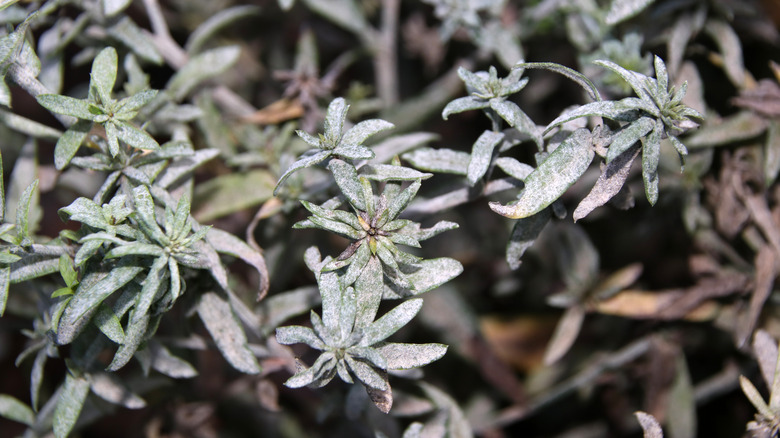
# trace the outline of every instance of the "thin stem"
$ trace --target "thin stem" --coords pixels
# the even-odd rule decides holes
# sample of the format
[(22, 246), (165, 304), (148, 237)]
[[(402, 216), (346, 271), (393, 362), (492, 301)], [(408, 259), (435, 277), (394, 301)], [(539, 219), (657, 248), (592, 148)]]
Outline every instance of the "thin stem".
[(397, 38), (400, 4), (400, 0), (383, 0), (380, 35), (378, 39), (379, 45), (377, 49), (375, 60), (376, 78), (379, 96), (386, 108), (399, 102), (398, 84), (397, 47)]

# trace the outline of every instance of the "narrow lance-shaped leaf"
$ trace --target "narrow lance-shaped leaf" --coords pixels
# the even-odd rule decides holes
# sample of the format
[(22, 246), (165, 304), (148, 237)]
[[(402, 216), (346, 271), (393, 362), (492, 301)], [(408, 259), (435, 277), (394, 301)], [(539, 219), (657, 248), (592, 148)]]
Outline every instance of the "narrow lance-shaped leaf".
[(106, 105), (112, 102), (111, 95), (116, 79), (118, 58), (116, 50), (112, 47), (107, 47), (99, 52), (93, 61), (91, 75), (90, 86), (94, 87), (103, 105)]
[(591, 146), (591, 133), (584, 128), (576, 131), (552, 152), (524, 181), (525, 186), (517, 202), (507, 206), (494, 202), (490, 202), (490, 208), (497, 213), (515, 219), (528, 217), (539, 212), (557, 200), (588, 168), (595, 154)]
[(660, 159), (660, 150), (661, 136), (663, 129), (660, 120), (656, 122), (656, 128), (646, 137), (642, 139), (643, 146), (642, 153), (642, 172), (646, 197), (652, 206), (658, 200), (658, 166)]
[(17, 399), (9, 395), (0, 394), (0, 417), (2, 417), (31, 426), (34, 424), (35, 415), (31, 408)]
[(85, 378), (73, 376), (72, 374), (67, 374), (65, 380), (54, 414), (53, 428), (55, 437), (60, 438), (65, 438), (69, 434), (79, 417), (84, 403), (89, 392), (89, 383)]
[(202, 295), (197, 307), (198, 314), (223, 355), (231, 365), (240, 371), (250, 374), (256, 374), (261, 371), (256, 359), (247, 345), (246, 335), (234, 315), (229, 303), (214, 292), (208, 292)]
[(504, 137), (503, 133), (499, 133), (491, 131), (484, 131), (476, 141), (472, 148), (471, 159), (468, 166), (467, 177), (470, 184), (473, 185), (484, 176), (491, 162), (494, 150), (500, 144)]
[(388, 370), (403, 370), (417, 368), (428, 364), (435, 361), (444, 356), (448, 348), (445, 344), (416, 344), (394, 343), (389, 343), (377, 348), (380, 353), (386, 360)]
[(209, 50), (191, 58), (170, 80), (166, 86), (166, 88), (174, 97), (178, 101), (182, 99), (194, 89), (197, 85), (206, 80), (218, 76), (223, 73), (228, 69), (238, 60), (240, 53), (240, 48), (237, 46), (228, 46)]
[(219, 253), (231, 255), (240, 259), (256, 269), (260, 277), (257, 299), (258, 301), (264, 298), (268, 290), (269, 284), (269, 275), (264, 257), (261, 252), (254, 249), (240, 239), (231, 234), (213, 227), (208, 229), (206, 239), (211, 246)]
[(92, 126), (92, 122), (87, 120), (79, 120), (67, 130), (63, 134), (58, 140), (56, 144), (54, 153), (55, 167), (60, 171), (69, 164), (86, 138)]
[(368, 326), (364, 331), (364, 335), (358, 346), (371, 346), (376, 343), (385, 339), (407, 324), (419, 311), (422, 307), (422, 299), (410, 299), (397, 306)]
[(589, 193), (578, 205), (573, 214), (574, 222), (586, 216), (596, 208), (602, 206), (619, 193), (628, 177), (632, 164), (639, 154), (641, 149), (639, 144), (635, 143), (632, 147), (606, 165), (595, 184)]
[[(353, 165), (339, 159), (333, 159), (328, 165), (341, 192), (354, 207), (364, 211), (367, 207), (364, 201), (363, 190), (359, 181), (357, 171)], [(367, 198), (366, 202), (371, 202)]]

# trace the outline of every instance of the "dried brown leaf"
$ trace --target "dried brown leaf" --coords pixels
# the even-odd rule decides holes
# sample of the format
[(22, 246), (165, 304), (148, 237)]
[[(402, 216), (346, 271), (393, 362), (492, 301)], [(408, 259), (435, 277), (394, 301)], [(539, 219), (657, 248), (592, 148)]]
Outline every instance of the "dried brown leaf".
[(575, 305), (567, 309), (559, 321), (555, 331), (547, 347), (544, 358), (544, 364), (547, 366), (552, 365), (565, 355), (571, 347), (579, 334), (586, 313), (584, 307), (579, 305)]
[(749, 311), (741, 316), (736, 334), (737, 340), (737, 345), (741, 347), (747, 343), (756, 325), (762, 309), (774, 286), (774, 280), (778, 272), (777, 268), (778, 262), (775, 252), (768, 246), (763, 246), (754, 259), (756, 268), (755, 277), (755, 283), (751, 297)]
[(284, 99), (284, 98), (274, 102), (263, 108), (241, 119), (242, 122), (263, 125), (275, 125), (292, 119), (296, 119), (302, 117), (304, 113), (304, 107), (298, 99)]
[(731, 99), (732, 104), (739, 107), (749, 109), (765, 117), (772, 118), (780, 117), (780, 85), (775, 81), (767, 79), (763, 79), (758, 82), (758, 86), (752, 89), (743, 90), (738, 96)]

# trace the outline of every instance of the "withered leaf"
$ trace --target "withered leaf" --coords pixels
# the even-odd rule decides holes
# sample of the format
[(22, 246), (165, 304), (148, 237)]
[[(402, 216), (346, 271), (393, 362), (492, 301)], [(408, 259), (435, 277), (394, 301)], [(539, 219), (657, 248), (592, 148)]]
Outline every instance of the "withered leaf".
[(776, 118), (780, 117), (780, 86), (776, 81), (768, 79), (763, 79), (758, 82), (758, 86), (752, 89), (744, 89), (738, 96), (731, 99), (732, 104), (736, 106), (749, 109), (763, 116), (770, 118)]
[(602, 206), (619, 193), (625, 182), (629, 174), (632, 164), (640, 152), (640, 144), (636, 143), (623, 153), (604, 167), (596, 183), (586, 197), (582, 200), (573, 213), (573, 219), (576, 221), (586, 216), (596, 208)]

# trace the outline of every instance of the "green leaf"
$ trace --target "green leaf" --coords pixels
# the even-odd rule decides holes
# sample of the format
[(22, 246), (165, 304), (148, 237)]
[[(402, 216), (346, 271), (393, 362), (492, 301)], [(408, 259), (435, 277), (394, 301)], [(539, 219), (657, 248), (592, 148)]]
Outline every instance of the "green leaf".
[(448, 348), (446, 345), (433, 343), (425, 344), (389, 343), (376, 348), (379, 352), (386, 360), (388, 370), (404, 370), (416, 368), (426, 365), (439, 359), (444, 356)]
[(524, 112), (513, 102), (507, 100), (495, 98), (490, 100), (490, 107), (503, 119), (512, 127), (521, 133), (527, 134), (536, 144), (541, 151), (544, 146), (544, 141), (541, 135), (541, 131), (525, 112)]
[(146, 186), (139, 186), (133, 189), (133, 198), (136, 212), (136, 217), (140, 225), (142, 225), (142, 230), (145, 234), (149, 234), (156, 242), (165, 242), (167, 238), (157, 223), (155, 211), (154, 202), (149, 190)]
[(74, 287), (77, 283), (78, 277), (77, 273), (73, 267), (73, 262), (69, 255), (63, 253), (59, 258), (58, 262), (60, 274), (68, 287)]
[[(406, 279), (414, 286), (413, 294), (418, 295), (431, 290), (447, 282), (461, 274), (463, 270), (462, 264), (456, 260), (451, 258), (438, 258), (436, 259), (429, 259), (420, 261), (415, 264), (412, 271), (405, 274)], [(398, 291), (386, 288), (384, 291), (384, 298), (404, 298), (410, 295), (407, 291)]]
[(420, 179), (424, 180), (430, 178), (434, 174), (420, 172), (411, 168), (400, 166), (384, 164), (371, 164), (360, 167), (360, 177), (375, 181), (412, 181)]
[(228, 46), (206, 51), (191, 58), (179, 71), (175, 73), (166, 86), (167, 91), (173, 96), (176, 101), (180, 101), (204, 81), (217, 77), (221, 75), (233, 66), (238, 59), (240, 54), (240, 48), (237, 46)]
[(6, 266), (7, 267), (0, 267), (0, 317), (2, 317), (4, 313), (7, 304), (9, 289), (11, 268)]
[(346, 355), (345, 358), (349, 367), (361, 382), (370, 387), (382, 390), (388, 390), (389, 387), (386, 381), (380, 373), (375, 370), (372, 366), (360, 360), (355, 359), (350, 355)]
[(116, 50), (112, 47), (106, 47), (98, 53), (93, 62), (91, 73), (90, 87), (95, 89), (102, 105), (109, 105), (113, 101), (111, 97), (116, 80), (117, 72), (118, 56)]
[(591, 133), (585, 129), (579, 129), (562, 142), (524, 181), (525, 186), (518, 200), (511, 205), (505, 206), (495, 202), (490, 202), (490, 207), (493, 211), (510, 218), (517, 219), (531, 216), (539, 212), (554, 202), (573, 184), (579, 179), (589, 166), (595, 154), (591, 146)]
[(125, 338), (125, 334), (120, 321), (118, 317), (111, 308), (104, 303), (100, 303), (98, 309), (93, 318), (94, 323), (100, 330), (104, 334), (112, 341), (118, 344), (124, 343)]
[(15, 284), (40, 277), (57, 272), (59, 268), (59, 261), (57, 257), (47, 254), (31, 254), (24, 257), (20, 260), (11, 265), (10, 282)]
[(55, 166), (57, 170), (62, 170), (69, 164), (86, 138), (93, 125), (91, 121), (85, 120), (79, 120), (67, 130), (64, 133), (58, 140), (55, 147), (54, 156)]
[(197, 312), (222, 354), (234, 368), (248, 374), (258, 374), (261, 370), (256, 358), (248, 347), (245, 333), (239, 324), (228, 302), (213, 292), (207, 292), (201, 296), (197, 306)]
[(442, 111), (442, 119), (447, 120), (450, 115), (467, 111), (487, 108), (490, 104), (487, 100), (474, 96), (468, 96), (456, 99), (448, 103)]
[(639, 73), (631, 71), (609, 60), (597, 60), (592, 63), (608, 69), (614, 72), (626, 81), (631, 87), (639, 98), (646, 99), (652, 101), (652, 96), (646, 86), (648, 77)]
[(0, 394), (0, 416), (1, 416), (10, 420), (22, 423), (31, 426), (34, 424), (35, 418), (35, 414), (31, 408), (19, 400), (9, 395), (4, 394)]
[(40, 105), (52, 112), (71, 116), (84, 120), (92, 120), (96, 117), (90, 110), (90, 105), (87, 101), (55, 94), (38, 94), (36, 99)]
[(381, 302), (383, 291), (383, 272), (381, 262), (375, 257), (371, 257), (367, 262), (356, 279), (354, 288), (356, 293), (355, 304), (354, 328), (360, 328), (367, 327), (374, 321)]
[(142, 256), (146, 256), (159, 257), (164, 255), (165, 253), (164, 249), (158, 245), (140, 242), (135, 242), (120, 246), (114, 248), (106, 254), (105, 258), (109, 259), (135, 255)]
[(18, 228), (18, 232), (17, 239), (21, 238), (21, 246), (31, 245), (32, 241), (30, 238), (30, 222), (29, 220), (33, 197), (38, 186), (39, 179), (37, 179), (25, 189), (20, 198), (17, 206), (16, 217), (16, 224)]
[(147, 150), (155, 150), (160, 148), (159, 143), (152, 137), (144, 131), (127, 122), (121, 121), (115, 121), (116, 131), (116, 135), (127, 144), (138, 149)]
[(422, 307), (422, 299), (410, 299), (400, 304), (366, 327), (358, 346), (369, 347), (387, 338), (404, 326), (417, 314)]
[(504, 140), (504, 134), (485, 130), (478, 138), (473, 145), (471, 156), (467, 171), (467, 177), (469, 182), (472, 186), (484, 176), (488, 169), (492, 160), (494, 149)]
[[(315, 362), (310, 368), (300, 371), (286, 381), (284, 385), (290, 388), (299, 388), (313, 383), (319, 381), (318, 383), (325, 384), (335, 375), (335, 369), (337, 361), (333, 352), (325, 352), (318, 357)], [(330, 379), (326, 377), (330, 375)]]
[(108, 371), (114, 372), (125, 366), (132, 358), (145, 338), (148, 328), (149, 330), (150, 315), (145, 312), (139, 312), (137, 306), (130, 315), (129, 322), (125, 334), (124, 341), (119, 347), (112, 361), (106, 369)]
[(450, 173), (460, 175), (466, 175), (471, 158), (471, 154), (465, 152), (446, 149), (419, 148), (411, 152), (403, 154), (402, 158), (418, 169), (439, 173)]
[(657, 108), (644, 100), (636, 98), (625, 98), (619, 101), (599, 101), (580, 106), (570, 111), (565, 112), (548, 125), (544, 132), (548, 132), (554, 127), (581, 117), (588, 117), (597, 116), (618, 121), (632, 121), (638, 118), (639, 111), (645, 111), (654, 116), (661, 117)]
[(60, 438), (66, 438), (72, 429), (80, 415), (83, 406), (89, 391), (89, 383), (84, 377), (77, 377), (69, 373), (66, 376), (54, 413), (53, 427), (55, 437)]
[(0, 3), (0, 11), (18, 2), (20, 0), (1, 0)]
[(405, 189), (396, 195), (393, 199), (389, 200), (387, 207), (387, 216), (389, 220), (395, 219), (409, 204), (415, 197), (421, 186), (421, 180), (415, 180)]

